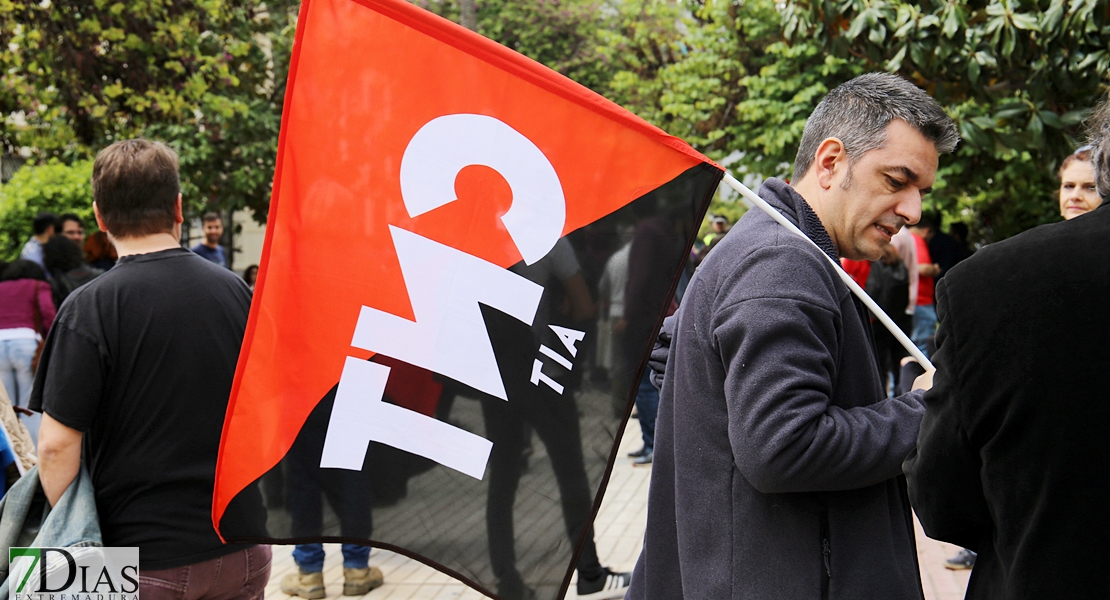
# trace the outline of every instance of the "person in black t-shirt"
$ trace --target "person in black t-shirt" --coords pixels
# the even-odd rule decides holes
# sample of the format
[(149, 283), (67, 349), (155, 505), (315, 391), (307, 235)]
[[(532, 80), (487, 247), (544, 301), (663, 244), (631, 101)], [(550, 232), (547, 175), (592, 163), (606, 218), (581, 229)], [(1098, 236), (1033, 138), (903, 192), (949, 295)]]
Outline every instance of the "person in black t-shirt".
[(39, 475), (48, 500), (54, 505), (78, 473), (83, 453), (91, 477), (105, 546), (137, 546), (140, 550), (140, 595), (150, 600), (183, 586), (186, 597), (262, 598), (270, 569), (270, 549), (265, 546), (223, 545), (212, 527), (211, 504), (218, 445), (251, 297), (243, 280), (179, 246), (182, 211), (176, 154), (164, 144), (130, 139), (100, 151), (93, 165), (93, 206), (99, 227), (106, 231), (118, 250), (119, 260), (114, 269), (71, 293), (48, 336), (32, 392), (31, 407), (44, 412), (39, 441)]

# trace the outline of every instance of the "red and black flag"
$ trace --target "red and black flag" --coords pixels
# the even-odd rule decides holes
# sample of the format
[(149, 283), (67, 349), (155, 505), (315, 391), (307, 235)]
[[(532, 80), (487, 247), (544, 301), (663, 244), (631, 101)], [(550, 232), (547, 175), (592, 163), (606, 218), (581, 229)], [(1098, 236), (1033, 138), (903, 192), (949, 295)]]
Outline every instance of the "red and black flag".
[(561, 75), (480, 36), (399, 0), (307, 0), (302, 4), (287, 91), (264, 256), (221, 441), (212, 518), (224, 540), (274, 542), (340, 541), (393, 549), (443, 570), (488, 593), (517, 580), (548, 599), (564, 593), (576, 563), (585, 572), (598, 568), (590, 526), (657, 325), (669, 308), (698, 225), (723, 171), (690, 147)]

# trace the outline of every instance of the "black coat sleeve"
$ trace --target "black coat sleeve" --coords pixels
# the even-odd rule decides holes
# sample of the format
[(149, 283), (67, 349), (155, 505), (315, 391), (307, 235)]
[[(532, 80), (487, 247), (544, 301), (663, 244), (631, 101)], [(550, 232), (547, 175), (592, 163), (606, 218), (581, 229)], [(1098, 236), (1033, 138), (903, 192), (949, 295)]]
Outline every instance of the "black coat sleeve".
[(930, 537), (976, 550), (981, 540), (990, 533), (992, 525), (980, 477), (982, 465), (978, 448), (973, 446), (966, 422), (966, 403), (976, 401), (966, 393), (966, 378), (974, 373), (975, 365), (964, 365), (959, 358), (961, 328), (958, 308), (948, 296), (946, 281), (941, 280), (936, 287), (936, 303), (940, 324), (936, 338), (937, 348), (933, 360), (936, 371), (932, 388), (924, 396), (926, 411), (921, 423), (916, 447), (905, 461), (903, 467), (908, 479), (910, 500), (926, 534)]

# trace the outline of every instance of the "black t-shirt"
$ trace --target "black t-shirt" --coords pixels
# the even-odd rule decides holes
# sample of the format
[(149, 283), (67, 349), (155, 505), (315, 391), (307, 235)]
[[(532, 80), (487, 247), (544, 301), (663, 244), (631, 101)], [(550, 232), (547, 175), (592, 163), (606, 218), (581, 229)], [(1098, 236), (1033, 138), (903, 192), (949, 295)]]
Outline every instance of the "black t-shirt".
[(163, 569), (204, 561), (244, 547), (222, 545), (212, 526), (211, 507), (217, 451), (239, 351), (244, 335), (252, 292), (240, 278), (185, 249), (173, 249), (121, 258), (113, 269), (71, 294), (60, 308), (46, 342), (32, 392), (31, 408), (43, 411), (66, 426), (84, 432), (84, 457), (92, 479), (105, 546), (139, 546), (141, 569)]

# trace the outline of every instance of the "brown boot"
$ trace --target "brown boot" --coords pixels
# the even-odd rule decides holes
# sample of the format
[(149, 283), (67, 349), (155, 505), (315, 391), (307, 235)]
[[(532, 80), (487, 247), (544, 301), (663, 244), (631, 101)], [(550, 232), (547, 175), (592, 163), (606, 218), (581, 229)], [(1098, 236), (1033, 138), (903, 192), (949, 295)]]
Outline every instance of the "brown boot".
[(322, 572), (305, 573), (298, 570), (297, 572), (286, 575), (281, 582), (281, 590), (285, 593), (292, 596), (297, 596), (310, 600), (319, 600), (326, 597), (326, 592)]
[(359, 596), (367, 594), (369, 591), (384, 584), (384, 578), (382, 572), (376, 567), (370, 567), (366, 568), (343, 568), (344, 578), (343, 596)]

